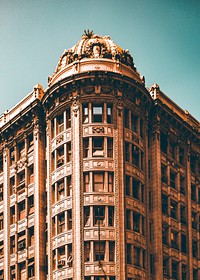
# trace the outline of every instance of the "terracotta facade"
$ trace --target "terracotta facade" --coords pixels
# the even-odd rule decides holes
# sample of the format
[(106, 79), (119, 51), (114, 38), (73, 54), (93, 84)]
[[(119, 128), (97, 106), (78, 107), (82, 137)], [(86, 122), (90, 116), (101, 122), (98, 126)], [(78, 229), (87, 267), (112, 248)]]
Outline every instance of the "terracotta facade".
[(107, 36), (95, 35), (91, 32), (85, 32), (80, 41), (71, 49), (64, 52), (52, 76), (48, 78), (49, 85), (45, 90), (39, 85), (12, 109), (0, 116), (0, 279), (46, 279), (103, 280), (170, 279), (195, 280), (200, 279), (200, 222), (200, 169), (199, 122), (186, 111), (184, 111), (162, 92), (156, 83), (149, 90), (145, 85), (145, 78), (141, 77), (128, 51), (124, 51)]

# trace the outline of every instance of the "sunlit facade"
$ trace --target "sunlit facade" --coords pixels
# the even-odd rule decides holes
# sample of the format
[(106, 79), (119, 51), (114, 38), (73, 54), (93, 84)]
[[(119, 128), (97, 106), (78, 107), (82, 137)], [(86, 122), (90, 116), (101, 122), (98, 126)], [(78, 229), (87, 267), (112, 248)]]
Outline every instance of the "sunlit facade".
[(88, 280), (165, 280), (169, 279), (200, 280), (200, 151), (199, 122), (186, 111), (184, 111), (162, 92), (156, 83), (150, 88), (145, 87), (145, 78), (140, 76), (129, 52), (121, 49), (107, 36), (99, 36), (87, 31), (75, 46), (63, 53), (53, 74), (48, 79), (48, 86), (45, 90), (39, 85), (13, 108), (0, 116), (0, 279), (35, 280), (49, 279)]

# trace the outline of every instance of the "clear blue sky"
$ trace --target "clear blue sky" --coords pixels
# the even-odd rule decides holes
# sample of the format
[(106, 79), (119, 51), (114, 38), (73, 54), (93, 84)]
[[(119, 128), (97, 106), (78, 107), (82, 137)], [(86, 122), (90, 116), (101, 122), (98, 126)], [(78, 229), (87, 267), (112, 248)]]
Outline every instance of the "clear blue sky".
[(200, 72), (200, 0), (166, 0), (125, 0), (121, 1), (115, 0), (26, 0), (0, 0), (0, 114), (12, 107), (29, 93), (38, 82), (45, 88), (47, 84), (47, 77), (52, 74), (63, 51), (71, 47), (80, 39), (84, 29), (94, 30), (95, 34), (107, 35), (124, 49), (129, 49), (134, 58), (135, 63), (141, 74), (145, 76), (147, 87), (154, 83), (158, 83), (161, 89), (165, 93), (181, 107), (188, 110), (193, 116), (200, 120), (200, 92), (199, 88)]

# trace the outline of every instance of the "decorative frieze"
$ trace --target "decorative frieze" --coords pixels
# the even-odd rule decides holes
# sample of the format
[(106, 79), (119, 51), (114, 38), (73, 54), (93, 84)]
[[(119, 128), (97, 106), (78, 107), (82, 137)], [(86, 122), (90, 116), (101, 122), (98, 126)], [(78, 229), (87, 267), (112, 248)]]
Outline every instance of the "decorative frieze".
[[(98, 228), (90, 228), (86, 229), (85, 227), (84, 234), (84, 240), (98, 240), (98, 236), (99, 232), (98, 233)], [(101, 228), (101, 239), (104, 240), (115, 240), (115, 230), (114, 228), (112, 229)]]
[(97, 205), (95, 204), (102, 205), (100, 204), (106, 205), (106, 204), (110, 205), (114, 205), (114, 194), (112, 195), (108, 193), (101, 193), (97, 194), (84, 194), (84, 205), (93, 205), (91, 204)]
[(58, 247), (68, 244), (72, 243), (72, 231), (70, 230), (66, 232), (58, 235), (59, 236), (54, 237), (52, 242), (53, 248), (54, 250), (57, 246)]
[(52, 184), (56, 182), (58, 180), (62, 178), (71, 174), (72, 172), (72, 167), (71, 163), (68, 163), (64, 165), (63, 166), (56, 170), (52, 173)]
[(59, 213), (67, 210), (72, 208), (72, 199), (71, 197), (67, 197), (65, 198), (60, 201), (59, 201), (52, 206), (52, 216), (53, 216)]

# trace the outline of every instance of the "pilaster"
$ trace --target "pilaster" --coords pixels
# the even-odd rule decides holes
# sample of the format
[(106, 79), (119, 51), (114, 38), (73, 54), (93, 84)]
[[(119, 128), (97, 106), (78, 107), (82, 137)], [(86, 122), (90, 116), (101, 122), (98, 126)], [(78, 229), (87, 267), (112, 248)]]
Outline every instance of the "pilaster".
[(163, 265), (162, 242), (162, 207), (161, 184), (161, 161), (160, 138), (160, 120), (159, 116), (155, 115), (153, 120), (151, 138), (151, 183), (153, 203), (152, 202), (153, 212), (153, 241), (154, 239), (153, 248), (154, 273), (154, 280), (159, 280), (163, 279)]

